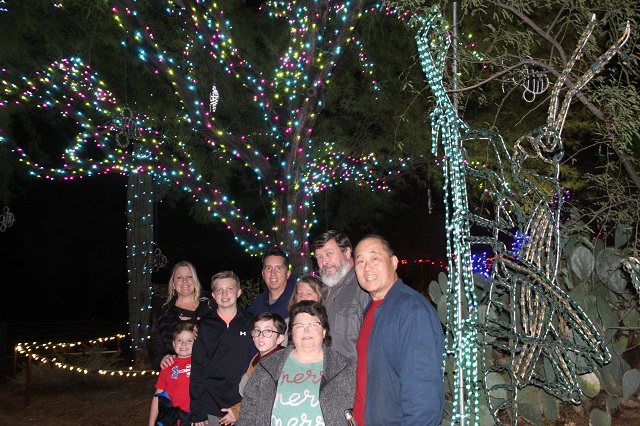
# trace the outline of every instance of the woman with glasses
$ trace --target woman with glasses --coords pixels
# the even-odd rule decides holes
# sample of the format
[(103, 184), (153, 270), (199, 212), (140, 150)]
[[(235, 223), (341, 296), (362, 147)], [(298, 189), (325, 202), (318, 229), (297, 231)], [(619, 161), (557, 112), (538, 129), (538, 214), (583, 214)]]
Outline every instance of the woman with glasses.
[(345, 422), (344, 411), (352, 406), (355, 392), (355, 365), (351, 359), (333, 350), (330, 346), (331, 340), (326, 309), (320, 303), (312, 301), (302, 301), (292, 306), (289, 313), (290, 325), (288, 333), (290, 345), (286, 349), (261, 360), (256, 366), (245, 388), (238, 426), (254, 426), (298, 424), (323, 424), (327, 426), (343, 426)]

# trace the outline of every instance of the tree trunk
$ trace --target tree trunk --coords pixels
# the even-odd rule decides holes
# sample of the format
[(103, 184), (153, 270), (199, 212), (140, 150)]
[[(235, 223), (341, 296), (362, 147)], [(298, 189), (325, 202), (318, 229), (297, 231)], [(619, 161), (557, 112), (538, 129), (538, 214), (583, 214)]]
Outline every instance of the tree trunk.
[(128, 178), (127, 191), (127, 254), (129, 313), (129, 330), (131, 335), (134, 358), (138, 358), (137, 353), (144, 350), (143, 344), (150, 332), (150, 309), (152, 293), (151, 272), (151, 263), (147, 261), (153, 254), (153, 179), (150, 175), (143, 173), (130, 173)]

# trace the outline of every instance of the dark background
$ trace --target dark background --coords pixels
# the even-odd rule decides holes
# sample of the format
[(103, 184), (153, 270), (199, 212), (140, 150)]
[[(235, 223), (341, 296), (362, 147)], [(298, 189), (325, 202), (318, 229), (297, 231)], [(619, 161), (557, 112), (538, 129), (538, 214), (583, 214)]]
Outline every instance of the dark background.
[[(128, 332), (128, 289), (126, 269), (126, 176), (108, 175), (63, 182), (36, 180), (26, 181), (21, 194), (8, 205), (16, 221), (0, 235), (0, 254), (5, 303), (0, 312), (0, 350), (10, 355), (16, 342), (27, 341), (73, 341), (107, 336)], [(191, 206), (161, 202), (157, 204), (156, 239), (159, 247), (168, 260), (168, 265), (153, 275), (153, 284), (167, 284), (172, 264), (186, 259), (195, 265), (201, 282), (205, 288), (213, 274), (222, 270), (234, 270), (242, 280), (261, 280), (261, 258), (249, 256), (235, 241), (232, 234), (219, 223), (199, 225), (188, 215)], [(443, 267), (419, 261), (427, 259), (445, 260), (444, 224), (442, 215), (428, 214), (424, 199), (415, 196), (409, 203), (415, 207), (395, 214), (392, 209), (378, 224), (365, 223), (366, 228), (343, 229), (355, 244), (367, 232), (376, 232), (388, 238), (402, 263), (397, 271), (403, 280), (427, 295), (429, 281), (436, 279)], [(332, 225), (326, 218), (321, 218), (312, 230), (311, 240)], [(6, 352), (1, 349), (3, 342), (7, 342)]]

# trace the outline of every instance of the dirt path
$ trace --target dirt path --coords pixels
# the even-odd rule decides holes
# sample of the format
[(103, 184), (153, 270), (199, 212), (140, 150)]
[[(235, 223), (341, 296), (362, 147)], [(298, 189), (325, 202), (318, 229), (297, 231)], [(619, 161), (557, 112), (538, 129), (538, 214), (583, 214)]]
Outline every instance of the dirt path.
[(127, 425), (147, 425), (149, 406), (153, 392), (154, 377), (114, 379), (117, 383), (109, 383), (86, 385), (82, 384), (68, 387), (62, 390), (34, 390), (30, 396), (30, 407), (25, 407), (25, 387), (12, 385), (10, 380), (4, 380), (0, 390), (0, 425), (22, 426), (26, 425), (55, 426), (91, 425), (100, 426)]

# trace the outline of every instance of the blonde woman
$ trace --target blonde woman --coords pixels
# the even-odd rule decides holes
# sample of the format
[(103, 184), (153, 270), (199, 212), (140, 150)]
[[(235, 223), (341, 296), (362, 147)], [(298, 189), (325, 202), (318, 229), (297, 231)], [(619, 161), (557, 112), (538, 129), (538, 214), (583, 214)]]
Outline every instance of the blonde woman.
[(149, 357), (153, 367), (158, 370), (172, 365), (176, 356), (172, 343), (174, 329), (178, 323), (187, 322), (196, 325), (200, 318), (215, 311), (209, 298), (201, 297), (202, 288), (197, 276), (195, 268), (190, 262), (182, 261), (173, 266), (168, 286), (168, 299), (154, 316), (151, 329), (151, 336), (147, 346)]

